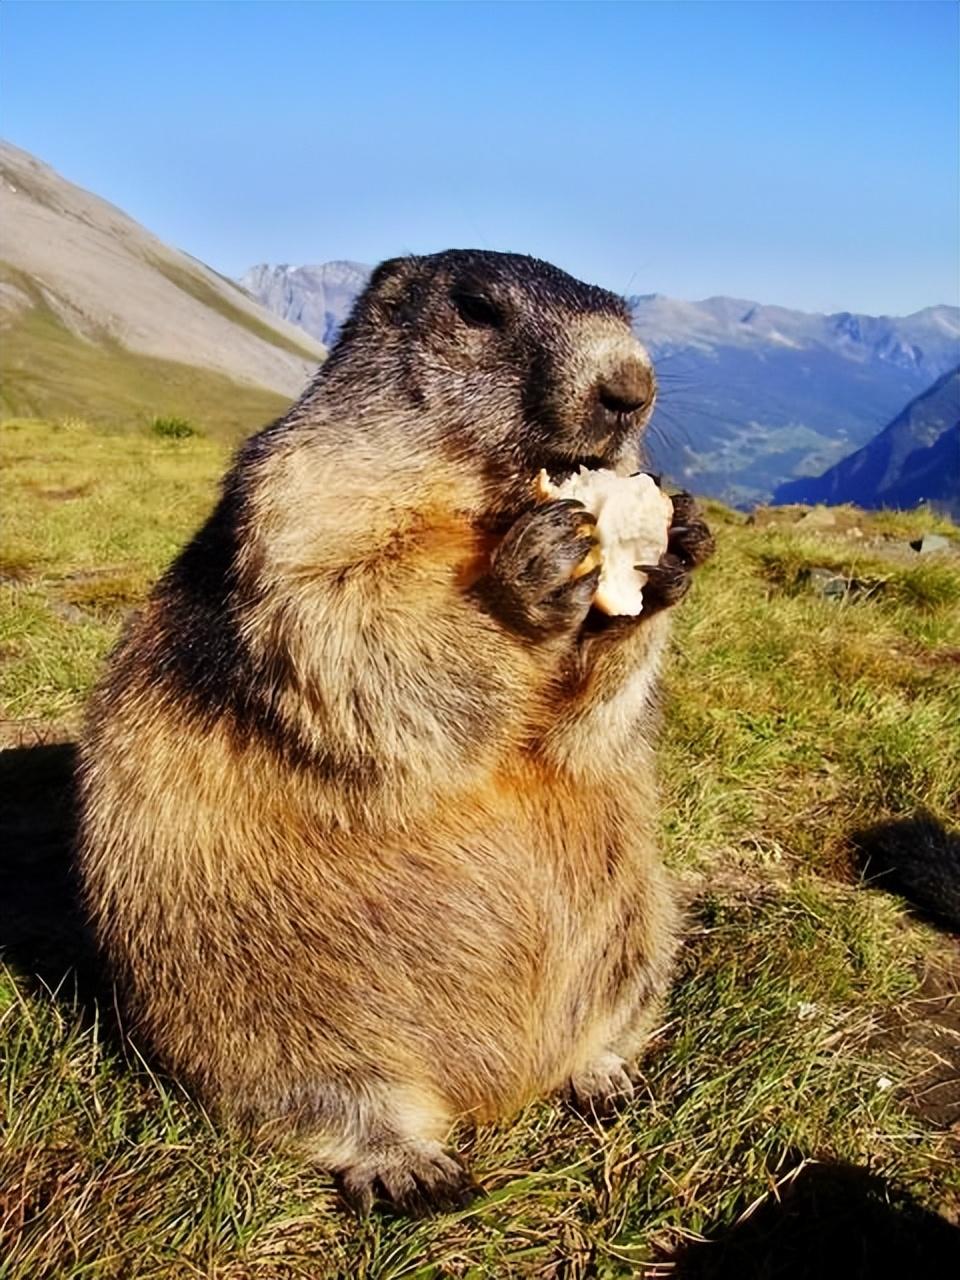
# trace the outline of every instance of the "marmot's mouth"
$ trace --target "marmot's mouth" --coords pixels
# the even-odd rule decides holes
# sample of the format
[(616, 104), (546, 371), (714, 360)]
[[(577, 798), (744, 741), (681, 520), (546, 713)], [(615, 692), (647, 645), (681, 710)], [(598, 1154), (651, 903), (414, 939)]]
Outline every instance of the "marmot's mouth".
[(603, 458), (598, 455), (583, 455), (573, 458), (561, 458), (557, 457), (549, 458), (544, 462), (544, 466), (550, 479), (555, 483), (562, 483), (576, 473), (582, 467), (592, 470), (604, 469), (611, 466), (611, 460)]

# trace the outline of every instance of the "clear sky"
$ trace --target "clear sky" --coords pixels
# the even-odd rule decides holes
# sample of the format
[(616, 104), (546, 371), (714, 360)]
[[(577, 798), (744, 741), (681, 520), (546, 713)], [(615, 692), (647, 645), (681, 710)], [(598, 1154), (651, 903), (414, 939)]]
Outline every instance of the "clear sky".
[(258, 261), (300, 263), (349, 258), (370, 263), (397, 253), (470, 246), (530, 252), (613, 289), (697, 298), (720, 293), (810, 309), (901, 313), (958, 298), (958, 97), (958, 5), (951, 0), (829, 2), (585, 3), (282, 3), (52, 3), (4, 0), (0, 132), (77, 182), (116, 203), (168, 241), (231, 275)]

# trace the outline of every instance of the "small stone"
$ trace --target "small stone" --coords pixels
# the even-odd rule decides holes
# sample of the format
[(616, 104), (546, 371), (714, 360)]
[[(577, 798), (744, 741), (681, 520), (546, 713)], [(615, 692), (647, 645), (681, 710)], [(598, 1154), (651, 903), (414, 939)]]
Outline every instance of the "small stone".
[(804, 575), (805, 579), (811, 588), (820, 595), (829, 599), (842, 599), (847, 595), (849, 588), (848, 580), (842, 575), (831, 569), (824, 567), (814, 567), (807, 570)]
[(921, 555), (936, 552), (952, 550), (952, 542), (945, 536), (926, 532), (921, 538), (910, 542), (910, 547)]
[(835, 512), (825, 506), (817, 505), (801, 516), (795, 523), (799, 526), (806, 529), (819, 529), (836, 527), (837, 521)]
[(804, 571), (802, 579), (811, 589), (824, 598), (835, 601), (859, 599), (868, 599), (884, 589), (884, 580), (855, 578), (826, 567), (812, 567)]
[(67, 602), (55, 600), (49, 603), (50, 611), (63, 621), (74, 624), (81, 623), (89, 621), (89, 616), (76, 606)]

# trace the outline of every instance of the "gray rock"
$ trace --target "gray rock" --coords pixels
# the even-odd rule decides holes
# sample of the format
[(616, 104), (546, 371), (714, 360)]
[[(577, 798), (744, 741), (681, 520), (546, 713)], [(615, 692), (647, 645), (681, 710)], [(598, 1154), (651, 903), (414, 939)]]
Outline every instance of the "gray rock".
[(945, 536), (931, 533), (926, 533), (919, 539), (911, 541), (910, 545), (912, 549), (920, 554), (927, 554), (935, 552), (948, 551), (952, 549), (951, 540)]
[(89, 615), (75, 605), (64, 601), (54, 600), (49, 603), (49, 609), (55, 616), (68, 623), (75, 624), (87, 622), (91, 620)]
[(834, 570), (823, 567), (814, 567), (805, 572), (804, 579), (810, 588), (817, 594), (828, 599), (838, 600), (845, 598), (848, 593), (848, 581), (845, 577)]
[(796, 525), (806, 529), (816, 530), (836, 527), (837, 522), (835, 512), (826, 506), (818, 505), (798, 518)]
[(823, 598), (837, 602), (856, 599), (867, 599), (879, 593), (884, 588), (884, 581), (877, 579), (861, 579), (847, 576), (836, 570), (825, 567), (818, 566), (807, 569), (801, 578), (811, 590)]

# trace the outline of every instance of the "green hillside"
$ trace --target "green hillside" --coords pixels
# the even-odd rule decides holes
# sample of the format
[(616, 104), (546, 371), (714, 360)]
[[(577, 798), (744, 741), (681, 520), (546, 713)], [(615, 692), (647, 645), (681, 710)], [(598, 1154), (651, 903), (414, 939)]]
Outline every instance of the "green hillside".
[[(688, 900), (686, 939), (676, 984), (636, 1099), (606, 1128), (549, 1100), (530, 1107), (513, 1123), (459, 1139), (488, 1194), (465, 1212), (415, 1223), (380, 1214), (360, 1223), (343, 1210), (331, 1179), (216, 1128), (172, 1081), (117, 1045), (110, 1001), (94, 1002), (67, 875), (71, 750), (85, 698), (124, 619), (211, 505), (227, 451), (211, 438), (161, 439), (114, 408), (114, 427), (18, 420), (2, 423), (5, 538), (0, 574), (0, 682), (5, 750), (0, 751), (0, 1117), (0, 1277), (4, 1280), (207, 1278), (218, 1280), (580, 1280), (947, 1275), (960, 1221), (960, 960), (954, 941), (863, 880), (861, 854), (870, 831), (957, 839), (960, 786), (960, 563), (954, 526), (926, 514), (840, 512), (833, 528), (816, 532), (782, 512), (756, 521), (712, 505), (719, 551), (677, 613), (661, 748), (664, 849)], [(825, 566), (862, 585), (840, 600), (815, 591), (808, 571)], [(954, 551), (916, 557), (902, 540), (934, 527), (954, 539)]]
[(148, 422), (155, 416), (174, 415), (186, 418), (206, 432), (223, 439), (236, 439), (284, 412), (290, 400), (264, 388), (239, 384), (219, 373), (183, 363), (138, 354), (103, 336), (94, 342), (72, 332), (19, 274), (4, 270), (0, 276), (34, 299), (34, 306), (8, 315), (0, 331), (0, 417), (55, 418), (77, 416), (108, 426), (133, 426)]

